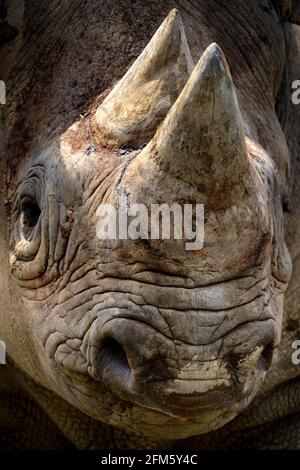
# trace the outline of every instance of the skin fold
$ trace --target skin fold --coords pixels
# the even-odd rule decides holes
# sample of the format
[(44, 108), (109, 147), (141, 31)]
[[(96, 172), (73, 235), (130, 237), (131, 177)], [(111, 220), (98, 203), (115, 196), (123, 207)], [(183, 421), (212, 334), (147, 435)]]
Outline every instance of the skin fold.
[[(224, 1), (132, 2), (34, 2), (13, 0), (7, 9), (7, 20), (19, 33), (0, 49), (1, 74), (7, 85), (7, 105), (3, 108), (1, 132), (0, 245), (0, 337), (6, 344), (8, 360), (0, 369), (0, 426), (7, 431), (0, 444), (4, 448), (36, 448), (40, 449), (171, 448), (209, 449), (228, 448), (300, 448), (299, 396), (299, 366), (292, 364), (292, 342), (299, 337), (299, 194), (299, 108), (291, 102), (291, 82), (300, 78), (299, 15), (292, 2), (247, 1)], [(205, 204), (205, 239), (202, 251), (185, 251), (184, 240), (100, 240), (96, 235), (99, 205), (106, 202), (117, 208), (121, 200), (131, 203), (156, 204)]]

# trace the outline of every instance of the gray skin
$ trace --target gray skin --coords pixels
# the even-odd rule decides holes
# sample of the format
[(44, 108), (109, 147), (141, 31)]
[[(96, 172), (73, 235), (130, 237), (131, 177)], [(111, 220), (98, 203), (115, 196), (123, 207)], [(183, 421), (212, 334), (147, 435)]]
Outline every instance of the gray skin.
[[(298, 301), (300, 268), (299, 245), (299, 128), (300, 108), (291, 103), (290, 81), (300, 79), (300, 9), (292, 2), (248, 1), (162, 2), (150, 1), (31, 2), (13, 1), (8, 5), (8, 22), (19, 30), (18, 36), (0, 50), (1, 76), (7, 83), (8, 99), (3, 113), (0, 202), (0, 337), (7, 345), (8, 363), (0, 368), (0, 406), (1, 444), (3, 448), (143, 448), (180, 447), (203, 449), (228, 448), (300, 448), (299, 366), (292, 365), (292, 341), (300, 336)], [(195, 64), (210, 43), (217, 42), (225, 53), (231, 71), (244, 124), (247, 153), (251, 166), (243, 173), (242, 182), (213, 194), (207, 174), (202, 186), (210, 189), (202, 193), (194, 177), (195, 163), (190, 157), (185, 169), (180, 160), (181, 146), (171, 141), (173, 165), (152, 154), (171, 135), (165, 123), (145, 151), (131, 146), (125, 154), (116, 146), (103, 146), (94, 118), (104, 98), (137, 57), (173, 7), (179, 9)], [(118, 242), (108, 246), (96, 237), (97, 209), (101, 202), (115, 202), (119, 194), (130, 194), (134, 202), (203, 202), (207, 205), (205, 246), (200, 252), (186, 253), (179, 242)], [(182, 135), (190, 136), (191, 156), (200, 139), (178, 119)], [(228, 168), (227, 154), (214, 170), (222, 182)], [(288, 198), (290, 210), (284, 214)]]

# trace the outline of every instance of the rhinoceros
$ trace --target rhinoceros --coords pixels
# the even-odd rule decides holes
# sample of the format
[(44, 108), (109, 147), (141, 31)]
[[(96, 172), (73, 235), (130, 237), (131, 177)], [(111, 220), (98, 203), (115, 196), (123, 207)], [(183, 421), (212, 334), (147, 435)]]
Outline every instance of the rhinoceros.
[[(237, 448), (300, 448), (299, 366), (292, 361), (293, 345), (300, 335), (299, 314), (300, 263), (299, 248), (300, 193), (299, 126), (300, 108), (292, 101), (292, 83), (300, 78), (300, 14), (298, 2), (261, 0), (153, 1), (11, 1), (7, 6), (7, 24), (19, 31), (1, 50), (1, 80), (5, 81), (7, 94), (2, 110), (0, 280), (0, 339), (6, 348), (6, 364), (0, 365), (0, 419), (2, 448), (40, 449), (171, 448), (208, 449)], [(201, 249), (186, 250), (184, 240), (143, 238), (106, 240), (96, 236), (101, 203), (117, 208), (121, 200), (135, 204), (204, 205), (204, 243)]]

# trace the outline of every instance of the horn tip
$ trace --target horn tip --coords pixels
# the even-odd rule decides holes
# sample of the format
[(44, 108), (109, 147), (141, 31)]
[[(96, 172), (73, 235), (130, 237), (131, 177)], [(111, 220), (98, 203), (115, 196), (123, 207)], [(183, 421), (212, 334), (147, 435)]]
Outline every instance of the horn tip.
[(224, 71), (226, 75), (230, 74), (228, 64), (225, 56), (220, 46), (215, 42), (213, 42), (208, 46), (203, 55), (204, 67), (205, 68), (211, 71), (213, 70), (220, 71), (223, 75)]
[(180, 18), (180, 16), (179, 12), (177, 8), (173, 8), (169, 13), (167, 16), (169, 17), (173, 17), (176, 18), (174, 17)]
[(162, 24), (167, 24), (171, 25), (171, 28), (182, 27), (182, 20), (178, 10), (179, 9), (173, 8), (166, 17), (164, 23)]
[(221, 48), (217, 42), (213, 42), (207, 47), (207, 51), (210, 51), (216, 53), (223, 53)]

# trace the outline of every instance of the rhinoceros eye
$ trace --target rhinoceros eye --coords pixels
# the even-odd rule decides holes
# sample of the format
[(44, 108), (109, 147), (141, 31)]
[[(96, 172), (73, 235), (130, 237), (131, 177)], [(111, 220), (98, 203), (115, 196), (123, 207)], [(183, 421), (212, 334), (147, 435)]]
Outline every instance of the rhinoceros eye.
[(37, 223), (39, 219), (41, 211), (36, 201), (32, 198), (28, 197), (24, 197), (21, 201), (21, 205), (20, 203), (21, 208), (22, 224), (26, 227), (30, 228), (34, 227)]
[(290, 202), (290, 200), (288, 196), (283, 196), (282, 199), (282, 204), (283, 212), (286, 213), (291, 213)]

